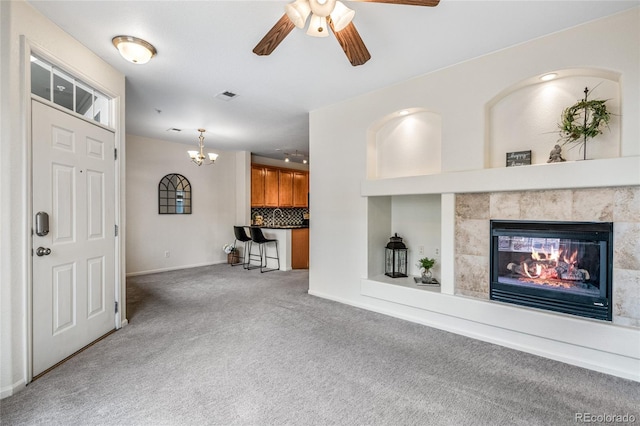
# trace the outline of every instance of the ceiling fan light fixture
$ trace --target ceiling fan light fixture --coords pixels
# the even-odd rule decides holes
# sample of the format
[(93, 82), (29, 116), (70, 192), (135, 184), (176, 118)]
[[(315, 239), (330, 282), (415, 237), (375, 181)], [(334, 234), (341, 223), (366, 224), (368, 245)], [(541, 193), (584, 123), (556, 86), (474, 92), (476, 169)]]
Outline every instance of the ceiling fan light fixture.
[(299, 28), (303, 28), (310, 13), (311, 13), (311, 9), (308, 0), (296, 0), (295, 2), (285, 5), (285, 11), (289, 19), (293, 22), (295, 26)]
[(315, 14), (312, 14), (308, 29), (306, 34), (311, 36), (318, 37), (326, 37), (329, 35), (327, 29), (327, 22), (326, 18)]
[(355, 11), (351, 9), (346, 6), (340, 1), (336, 1), (335, 7), (330, 16), (332, 21), (334, 25), (335, 31), (340, 31), (347, 27), (351, 22), (355, 15)]
[(146, 41), (132, 36), (121, 36), (113, 37), (112, 41), (113, 45), (117, 48), (123, 58), (128, 61), (135, 64), (146, 64), (151, 58), (157, 54), (157, 51), (153, 45)]
[(312, 12), (316, 15), (326, 18), (328, 16), (332, 13), (335, 7), (337, 0), (309, 0), (309, 4)]
[[(355, 12), (344, 5), (340, 0), (288, 0), (289, 5), (285, 5), (285, 13), (265, 35), (253, 49), (253, 53), (260, 56), (270, 55), (276, 48), (291, 32), (296, 26), (303, 29), (307, 18), (310, 22), (305, 34), (317, 37), (328, 37), (329, 27), (353, 67), (365, 64), (372, 57), (353, 23)], [(435, 7), (441, 0), (356, 0), (354, 1)], [(308, 18), (307, 5), (311, 12), (311, 18)]]

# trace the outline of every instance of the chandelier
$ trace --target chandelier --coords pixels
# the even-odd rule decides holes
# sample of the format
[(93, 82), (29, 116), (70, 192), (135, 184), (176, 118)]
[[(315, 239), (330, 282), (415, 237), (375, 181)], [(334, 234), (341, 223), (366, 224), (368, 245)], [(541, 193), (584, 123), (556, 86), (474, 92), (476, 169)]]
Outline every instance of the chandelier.
[[(204, 144), (204, 138), (203, 133), (207, 130), (203, 129), (197, 129), (200, 133), (199, 140), (199, 151), (193, 150), (187, 151), (192, 161), (200, 167), (207, 159), (207, 155), (206, 157), (203, 152)], [(207, 153), (209, 162), (205, 163), (209, 165), (214, 164), (214, 163), (218, 156), (218, 154), (209, 152), (211, 153)]]

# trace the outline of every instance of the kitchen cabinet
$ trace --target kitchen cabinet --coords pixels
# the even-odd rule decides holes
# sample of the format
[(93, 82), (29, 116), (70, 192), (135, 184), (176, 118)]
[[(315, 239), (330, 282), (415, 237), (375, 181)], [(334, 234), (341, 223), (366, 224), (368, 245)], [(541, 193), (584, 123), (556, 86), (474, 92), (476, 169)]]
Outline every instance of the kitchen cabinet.
[(278, 169), (267, 167), (265, 169), (265, 196), (264, 207), (278, 207), (279, 193), (279, 173)]
[(301, 228), (299, 229), (293, 229), (291, 236), (291, 265), (292, 269), (309, 269), (309, 228)]
[(308, 207), (308, 189), (309, 185), (308, 172), (293, 171), (293, 201), (292, 203), (293, 207)]
[(294, 172), (290, 170), (284, 170), (280, 169), (279, 172), (279, 192), (278, 203), (279, 207), (293, 207), (294, 187)]
[(309, 172), (303, 171), (252, 164), (251, 171), (251, 207), (308, 207), (308, 198)]
[(279, 172), (277, 168), (257, 165), (252, 165), (251, 172), (251, 207), (278, 207), (279, 199)]
[(260, 207), (264, 206), (265, 198), (265, 186), (264, 167), (252, 166), (251, 171), (251, 207)]

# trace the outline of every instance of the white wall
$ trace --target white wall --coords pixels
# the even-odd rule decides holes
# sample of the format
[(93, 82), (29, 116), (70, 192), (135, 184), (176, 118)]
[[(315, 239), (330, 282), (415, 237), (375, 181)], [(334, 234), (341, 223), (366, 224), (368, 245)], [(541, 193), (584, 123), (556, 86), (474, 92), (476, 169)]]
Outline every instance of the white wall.
[(251, 170), (250, 166), (251, 162), (251, 153), (247, 151), (236, 152), (236, 189), (236, 215), (235, 224), (246, 224), (250, 223), (251, 207)]
[[(30, 177), (30, 122), (29, 85), (25, 78), (24, 69), (28, 70), (30, 48), (36, 49), (93, 86), (114, 97), (116, 106), (115, 126), (116, 130), (116, 145), (124, 152), (124, 107), (125, 77), (49, 21), (23, 1), (0, 1), (0, 46), (1, 52), (0, 109), (0, 165), (0, 397), (8, 396), (25, 385), (30, 373), (28, 358), (30, 320), (28, 306), (30, 294), (31, 243), (30, 232), (31, 226), (29, 193)], [(122, 169), (125, 159), (123, 154), (118, 161), (120, 179), (120, 196), (124, 194), (124, 173)], [(124, 307), (124, 271), (122, 269), (120, 299)], [(121, 233), (120, 243), (125, 238)], [(124, 320), (124, 308), (121, 313)]]
[[(364, 278), (372, 269), (368, 263), (367, 242), (372, 230), (367, 227), (367, 220), (374, 216), (367, 208), (379, 207), (362, 196), (361, 187), (367, 176), (367, 129), (383, 117), (406, 108), (422, 108), (442, 115), (442, 178), (433, 181), (445, 181), (450, 172), (483, 169), (486, 163), (486, 105), (504, 90), (528, 79), (559, 69), (588, 67), (614, 71), (621, 74), (621, 127), (620, 156), (640, 156), (640, 7), (629, 11), (557, 33), (463, 63), (312, 112), (310, 116), (310, 151), (312, 158), (311, 204), (314, 222), (310, 230), (312, 243), (309, 293), (396, 316), (445, 328), (449, 323), (452, 331), (515, 347), (528, 337), (522, 333), (504, 333), (490, 327), (481, 327), (472, 321), (459, 321), (464, 309), (455, 308), (461, 297), (443, 295), (448, 300), (437, 312), (414, 308), (401, 301), (391, 302), (371, 295), (374, 291)], [(581, 348), (568, 332), (559, 333), (565, 341), (557, 342), (558, 333), (535, 342), (546, 342), (539, 354), (605, 371), (615, 370), (615, 360), (628, 360), (623, 369), (629, 374), (638, 362), (624, 356), (612, 357), (599, 350)], [(616, 348), (629, 348), (630, 344), (620, 326), (599, 324), (592, 328), (607, 341), (617, 340)], [(453, 240), (454, 213), (451, 209), (453, 196), (443, 193), (442, 236)], [(452, 259), (452, 241), (443, 241), (442, 248)], [(492, 311), (483, 308), (490, 302), (472, 302), (482, 304), (482, 318)], [(432, 188), (424, 188), (424, 193), (447, 192)], [(533, 351), (531, 342), (526, 343), (518, 348)], [(638, 341), (638, 330), (627, 333)], [(454, 271), (443, 271), (451, 280)], [(447, 265), (450, 269), (454, 266), (449, 260)], [(591, 324), (578, 319), (581, 324)], [(541, 327), (542, 337), (546, 331)]]
[[(197, 166), (191, 161), (186, 152), (189, 146), (181, 144), (131, 135), (127, 135), (127, 274), (146, 273), (226, 262), (227, 258), (222, 249), (223, 244), (233, 243), (233, 226), (237, 224), (236, 204), (248, 215), (248, 207), (236, 201), (245, 199), (246, 189), (238, 194), (236, 182), (246, 175), (243, 165), (247, 157), (239, 153), (212, 149), (220, 155), (214, 165)], [(190, 181), (192, 193), (192, 215), (158, 214), (158, 183), (168, 173), (179, 173)], [(164, 257), (167, 250), (170, 257)]]

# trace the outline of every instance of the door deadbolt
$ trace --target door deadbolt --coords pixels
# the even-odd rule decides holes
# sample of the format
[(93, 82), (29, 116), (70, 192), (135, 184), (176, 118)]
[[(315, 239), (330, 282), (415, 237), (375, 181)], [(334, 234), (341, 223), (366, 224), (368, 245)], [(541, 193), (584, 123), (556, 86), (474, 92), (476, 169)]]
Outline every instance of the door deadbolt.
[(41, 236), (46, 236), (49, 232), (49, 216), (45, 211), (41, 211), (36, 214), (35, 223), (35, 231), (36, 235)]
[(51, 253), (51, 249), (50, 248), (38, 247), (36, 250), (36, 255), (39, 256), (45, 256), (50, 254)]

